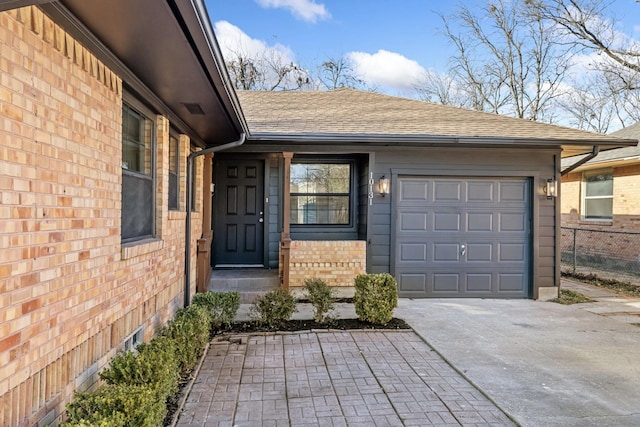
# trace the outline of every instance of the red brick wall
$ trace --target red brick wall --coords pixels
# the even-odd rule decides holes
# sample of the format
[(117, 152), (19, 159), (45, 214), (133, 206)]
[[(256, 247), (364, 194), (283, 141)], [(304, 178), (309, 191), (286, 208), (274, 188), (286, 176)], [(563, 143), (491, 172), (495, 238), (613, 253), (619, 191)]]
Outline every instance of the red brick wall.
[[(57, 422), (74, 390), (92, 386), (97, 380), (97, 373), (131, 333), (143, 325), (146, 340), (182, 306), (184, 279), (185, 181), (182, 177), (181, 211), (169, 212), (167, 208), (169, 121), (161, 116), (155, 117), (157, 150), (156, 240), (124, 247), (120, 245), (122, 80), (34, 6), (0, 13), (0, 374), (0, 426), (31, 425), (41, 420)], [(192, 294), (195, 290), (195, 239), (201, 236), (200, 212), (195, 212), (192, 224)], [(181, 139), (182, 171), (189, 151), (189, 138), (184, 134)], [(202, 159), (197, 164), (198, 187), (197, 200), (201, 200)]]

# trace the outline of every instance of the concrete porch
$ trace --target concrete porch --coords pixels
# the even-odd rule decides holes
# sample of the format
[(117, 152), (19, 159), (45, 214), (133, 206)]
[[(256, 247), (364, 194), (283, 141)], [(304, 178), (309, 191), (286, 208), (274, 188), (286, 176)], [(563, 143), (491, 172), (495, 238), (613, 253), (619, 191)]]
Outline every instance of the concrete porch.
[(280, 280), (278, 270), (265, 269), (259, 268), (234, 268), (230, 269), (212, 269), (211, 276), (208, 289), (212, 291), (236, 291), (240, 293), (240, 300), (241, 304), (249, 304), (253, 303), (256, 297), (272, 290), (280, 287)]

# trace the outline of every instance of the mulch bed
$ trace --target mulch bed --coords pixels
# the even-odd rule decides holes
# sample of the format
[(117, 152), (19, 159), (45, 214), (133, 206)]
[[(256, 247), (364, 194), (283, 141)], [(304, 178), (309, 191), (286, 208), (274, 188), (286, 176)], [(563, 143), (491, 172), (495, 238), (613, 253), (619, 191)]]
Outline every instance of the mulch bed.
[(250, 333), (273, 332), (292, 332), (310, 330), (320, 330), (324, 329), (339, 330), (368, 330), (383, 329), (387, 330), (404, 329), (412, 329), (403, 319), (393, 318), (385, 325), (375, 324), (357, 319), (334, 319), (321, 324), (317, 323), (313, 320), (289, 320), (284, 322), (275, 330), (263, 325), (251, 321), (234, 323), (230, 328), (220, 332), (233, 333)]

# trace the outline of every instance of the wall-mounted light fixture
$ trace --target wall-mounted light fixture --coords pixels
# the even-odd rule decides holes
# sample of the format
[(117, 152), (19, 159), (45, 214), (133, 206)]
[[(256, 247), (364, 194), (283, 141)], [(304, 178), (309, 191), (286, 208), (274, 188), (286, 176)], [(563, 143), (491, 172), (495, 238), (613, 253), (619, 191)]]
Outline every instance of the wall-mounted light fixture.
[(388, 194), (389, 194), (390, 186), (390, 180), (383, 175), (384, 176), (381, 176), (378, 182), (378, 191), (381, 196), (384, 197)]
[(544, 192), (547, 198), (547, 199), (551, 199), (557, 196), (557, 181), (553, 178), (548, 178), (544, 186)]

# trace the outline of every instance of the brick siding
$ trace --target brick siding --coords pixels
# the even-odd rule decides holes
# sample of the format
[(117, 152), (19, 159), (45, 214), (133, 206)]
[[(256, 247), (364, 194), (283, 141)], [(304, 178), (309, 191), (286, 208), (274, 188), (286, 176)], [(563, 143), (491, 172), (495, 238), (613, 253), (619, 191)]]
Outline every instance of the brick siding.
[[(613, 217), (612, 221), (585, 220), (581, 219), (581, 198), (583, 173), (579, 172), (570, 173), (562, 178), (561, 189), (561, 221), (563, 227), (579, 228), (604, 231), (640, 232), (640, 164), (613, 168)], [(619, 235), (607, 235), (603, 234), (601, 239), (588, 238), (582, 239), (577, 243), (581, 250), (596, 255), (617, 259), (632, 261), (637, 260), (640, 253), (636, 243), (636, 239), (626, 239)], [(573, 239), (570, 232), (562, 230), (562, 239)]]
[[(158, 327), (166, 323), (183, 303), (184, 280), (185, 182), (181, 173), (180, 211), (167, 211), (169, 121), (161, 116), (155, 117), (157, 151), (156, 238), (136, 244), (120, 245), (121, 201), (121, 142), (122, 80), (96, 57), (34, 6), (0, 13), (0, 250), (0, 425), (11, 426), (59, 422), (73, 391), (95, 386), (98, 371), (104, 367), (130, 334), (143, 326), (145, 340), (151, 339)], [(197, 211), (192, 214), (192, 294), (195, 290), (196, 240), (201, 234), (202, 158), (196, 162)], [(181, 171), (185, 171), (189, 145), (189, 136), (180, 135)]]
[(290, 265), (289, 286), (293, 288), (303, 286), (306, 279), (319, 278), (327, 282), (330, 286), (339, 287), (354, 286), (354, 278), (359, 274), (366, 273), (366, 241), (292, 241), (290, 252)]

